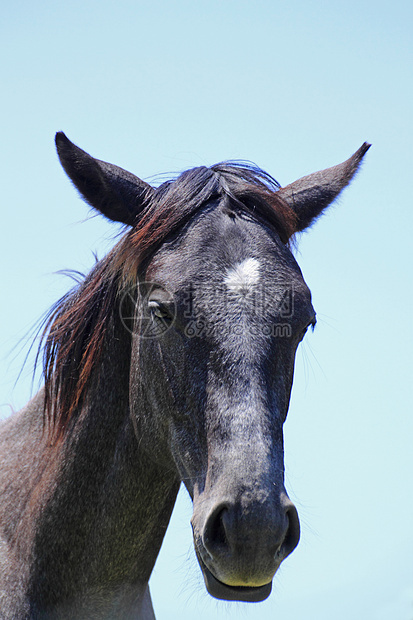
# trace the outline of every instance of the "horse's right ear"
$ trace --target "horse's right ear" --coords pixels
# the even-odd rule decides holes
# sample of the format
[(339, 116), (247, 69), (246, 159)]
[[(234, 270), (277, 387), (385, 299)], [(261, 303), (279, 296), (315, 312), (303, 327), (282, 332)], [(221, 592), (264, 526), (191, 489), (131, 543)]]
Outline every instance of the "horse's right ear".
[(135, 224), (143, 208), (155, 190), (148, 184), (129, 172), (117, 166), (95, 159), (70, 141), (63, 132), (58, 132), (55, 137), (57, 152), (61, 163), (66, 173), (87, 203), (111, 220), (132, 226)]

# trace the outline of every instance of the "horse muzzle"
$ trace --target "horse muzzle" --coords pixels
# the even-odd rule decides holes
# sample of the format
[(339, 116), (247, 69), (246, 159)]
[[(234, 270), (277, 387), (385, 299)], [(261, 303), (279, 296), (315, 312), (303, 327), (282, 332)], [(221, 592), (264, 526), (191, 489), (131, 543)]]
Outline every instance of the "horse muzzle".
[(247, 602), (259, 602), (265, 600), (271, 592), (273, 577), (282, 562), (297, 546), (300, 534), (299, 520), (296, 508), (284, 493), (282, 499), (278, 506), (234, 504), (227, 502), (216, 505), (203, 520), (203, 527), (197, 528), (198, 519), (195, 509), (192, 521), (196, 554), (202, 571), (207, 591), (216, 598), (226, 600), (235, 600)]

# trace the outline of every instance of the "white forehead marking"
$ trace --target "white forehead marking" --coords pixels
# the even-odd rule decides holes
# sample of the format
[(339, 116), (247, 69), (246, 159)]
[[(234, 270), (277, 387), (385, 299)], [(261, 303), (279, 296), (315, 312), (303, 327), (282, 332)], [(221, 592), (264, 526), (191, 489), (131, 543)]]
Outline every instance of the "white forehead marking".
[(244, 294), (248, 292), (250, 288), (257, 284), (260, 276), (259, 273), (260, 264), (258, 260), (254, 258), (249, 258), (242, 261), (232, 268), (228, 270), (224, 280), (224, 282), (230, 291), (239, 294)]

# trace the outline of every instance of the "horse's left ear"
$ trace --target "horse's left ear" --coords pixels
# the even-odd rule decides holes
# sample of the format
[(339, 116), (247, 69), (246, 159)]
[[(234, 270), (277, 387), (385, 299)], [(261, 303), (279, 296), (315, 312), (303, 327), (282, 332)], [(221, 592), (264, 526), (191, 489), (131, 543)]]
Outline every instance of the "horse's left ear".
[(281, 197), (295, 212), (297, 224), (296, 233), (310, 226), (328, 205), (334, 200), (353, 178), (365, 154), (371, 145), (365, 142), (348, 160), (336, 166), (303, 177), (293, 183), (286, 186), (277, 191), (277, 195)]
[(58, 132), (55, 137), (56, 147), (60, 161), (65, 171), (83, 197), (89, 204), (111, 220), (133, 226), (146, 202), (155, 190), (151, 186), (129, 172), (115, 165), (95, 159), (70, 141), (63, 132)]

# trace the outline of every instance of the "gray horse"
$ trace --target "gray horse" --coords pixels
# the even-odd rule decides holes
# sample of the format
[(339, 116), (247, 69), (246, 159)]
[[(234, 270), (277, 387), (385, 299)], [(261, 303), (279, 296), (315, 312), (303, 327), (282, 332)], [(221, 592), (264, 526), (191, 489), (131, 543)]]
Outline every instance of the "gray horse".
[(284, 486), (283, 431), (291, 391), (295, 353), (308, 328), (316, 323), (310, 292), (289, 247), (295, 233), (308, 228), (351, 180), (370, 145), (365, 144), (343, 164), (308, 176), (281, 188), (272, 177), (252, 165), (231, 163), (195, 168), (155, 188), (123, 169), (93, 158), (58, 132), (55, 139), (61, 163), (78, 191), (95, 210), (127, 227), (114, 249), (71, 291), (50, 310), (44, 329), (42, 344), (45, 385), (25, 408), (0, 426), (0, 618), (5, 619), (154, 619), (148, 584), (182, 480), (193, 501), (192, 525), (195, 550), (209, 594), (219, 599), (258, 602), (269, 596), (274, 573), (299, 542), (299, 518)]

